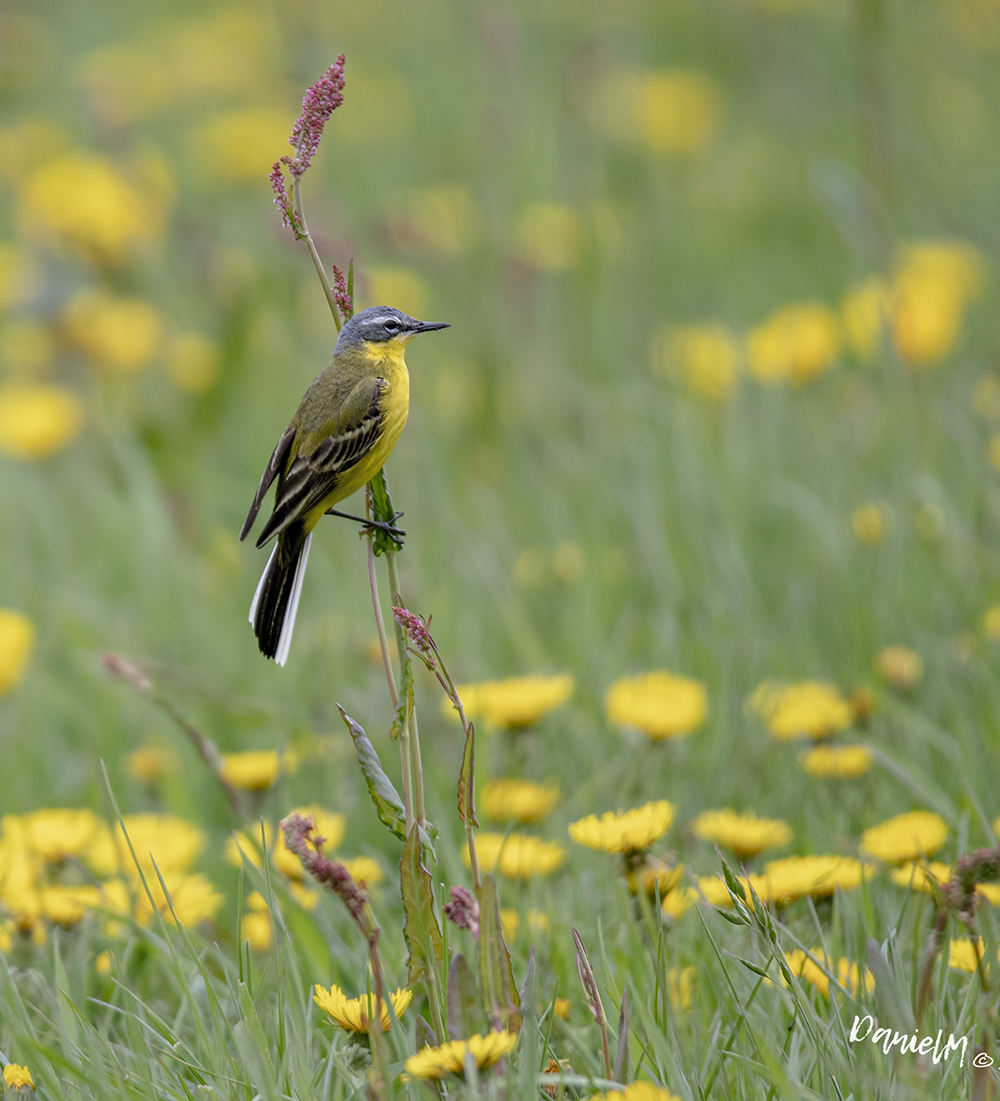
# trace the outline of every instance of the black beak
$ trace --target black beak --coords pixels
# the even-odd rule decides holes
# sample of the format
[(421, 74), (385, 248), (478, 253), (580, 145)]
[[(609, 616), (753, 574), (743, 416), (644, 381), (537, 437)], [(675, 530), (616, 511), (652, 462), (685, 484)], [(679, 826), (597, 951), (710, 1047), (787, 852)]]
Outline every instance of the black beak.
[(438, 330), (450, 327), (450, 323), (419, 323), (413, 331), (416, 333), (420, 333)]

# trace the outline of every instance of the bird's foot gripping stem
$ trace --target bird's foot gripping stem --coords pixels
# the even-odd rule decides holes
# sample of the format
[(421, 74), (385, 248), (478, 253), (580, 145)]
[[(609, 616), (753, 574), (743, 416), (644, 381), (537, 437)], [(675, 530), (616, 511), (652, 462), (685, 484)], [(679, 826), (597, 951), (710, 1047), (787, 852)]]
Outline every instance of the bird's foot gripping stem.
[(395, 521), (402, 516), (403, 512), (395, 512), (391, 521), (380, 521), (354, 516), (331, 508), (327, 510), (326, 514), (351, 520), (362, 525), (362, 534), (374, 531), (380, 531), (389, 537), (398, 548), (402, 548), (406, 532), (395, 525)]

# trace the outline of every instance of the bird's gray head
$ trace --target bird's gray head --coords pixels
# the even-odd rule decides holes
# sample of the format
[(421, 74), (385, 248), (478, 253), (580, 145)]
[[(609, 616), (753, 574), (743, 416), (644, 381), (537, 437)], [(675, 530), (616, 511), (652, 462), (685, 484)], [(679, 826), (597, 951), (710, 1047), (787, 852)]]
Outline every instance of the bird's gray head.
[(341, 351), (350, 346), (362, 347), (366, 344), (385, 344), (398, 341), (405, 344), (420, 333), (449, 327), (447, 323), (428, 323), (422, 322), (394, 308), (386, 306), (371, 306), (357, 313), (344, 324), (340, 332), (335, 351)]

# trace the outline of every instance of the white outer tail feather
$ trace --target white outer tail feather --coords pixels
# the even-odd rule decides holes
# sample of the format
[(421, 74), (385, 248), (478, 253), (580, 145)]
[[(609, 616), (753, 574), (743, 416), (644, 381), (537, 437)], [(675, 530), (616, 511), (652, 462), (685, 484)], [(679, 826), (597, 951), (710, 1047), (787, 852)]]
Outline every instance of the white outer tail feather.
[(292, 590), (286, 610), (275, 655), (276, 664), (283, 667), (286, 663), (289, 651), (297, 613), (304, 577), (312, 541), (312, 532), (307, 535), (296, 568)]
[(277, 543), (275, 543), (264, 570), (262, 573), (253, 597), (249, 612), (249, 622), (253, 627), (259, 601), (263, 588), (264, 584), (269, 572), (277, 550)]

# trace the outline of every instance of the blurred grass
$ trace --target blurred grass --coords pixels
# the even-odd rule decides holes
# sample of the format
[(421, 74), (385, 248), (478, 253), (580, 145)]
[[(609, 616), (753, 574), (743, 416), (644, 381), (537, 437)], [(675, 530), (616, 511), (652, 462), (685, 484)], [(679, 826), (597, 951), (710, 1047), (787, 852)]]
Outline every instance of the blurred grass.
[[(234, 540), (269, 450), (335, 339), (307, 259), (280, 230), (266, 180), (270, 146), (259, 174), (233, 167), (238, 149), (196, 159), (191, 136), (226, 112), (256, 108), (294, 121), (301, 92), (341, 50), (348, 56), (346, 99), (303, 186), (309, 220), (327, 262), (356, 260), (361, 301), (391, 287), (454, 328), (411, 348), (412, 417), (387, 471), (410, 538), (399, 561), (408, 605), (434, 617), (435, 636), (459, 679), (567, 669), (579, 682), (574, 705), (548, 719), (526, 749), (531, 774), (558, 779), (566, 795), (551, 836), (578, 814), (665, 796), (678, 803), (681, 824), (704, 807), (737, 804), (789, 819), (801, 852), (847, 849), (865, 826), (928, 798), (973, 845), (985, 843), (997, 805), (997, 653), (978, 625), (997, 594), (1000, 492), (985, 452), (992, 426), (973, 409), (976, 381), (997, 369), (995, 280), (969, 314), (959, 342), (935, 371), (910, 372), (886, 346), (869, 366), (844, 353), (832, 371), (800, 387), (764, 387), (747, 378), (718, 406), (653, 373), (650, 342), (664, 326), (718, 322), (741, 334), (786, 302), (816, 299), (835, 309), (845, 288), (875, 271), (858, 170), (854, 31), (850, 4), (512, 4), (286, 3), (263, 6), (65, 4), (4, 12), (14, 33), (0, 53), (0, 132), (40, 116), (119, 166), (155, 153), (177, 187), (164, 236), (121, 263), (97, 263), (36, 241), (19, 218), (19, 175), (7, 180), (0, 241), (25, 241), (44, 271), (39, 294), (5, 314), (1, 330), (29, 315), (53, 333), (55, 355), (30, 371), (8, 361), (7, 376), (58, 381), (83, 396), (87, 423), (79, 441), (45, 462), (1, 461), (0, 602), (30, 615), (39, 637), (26, 681), (0, 703), (5, 813), (53, 804), (102, 806), (101, 757), (129, 810), (157, 805), (197, 818), (220, 838), (230, 822), (223, 798), (166, 721), (102, 674), (102, 648), (144, 659), (177, 702), (225, 749), (320, 742), (323, 755), (270, 793), (269, 815), (315, 799), (348, 812), (348, 847), (384, 847), (358, 785), (333, 703), (339, 700), (377, 739), (390, 723), (382, 672), (366, 655), (372, 632), (361, 544), (348, 524), (324, 524), (316, 542), (289, 666), (279, 670), (259, 657), (245, 615), (265, 555)], [(996, 271), (998, 9), (984, 0), (926, 0), (888, 7), (894, 229), (898, 240), (959, 237), (974, 244)], [(741, 707), (764, 676), (876, 685), (871, 656), (896, 641), (922, 653), (927, 676), (909, 699), (885, 692), (865, 736), (913, 780), (880, 769), (842, 789), (806, 778)], [(101, 371), (66, 343), (60, 316), (72, 292), (93, 284), (153, 302), (171, 330), (205, 332), (221, 349), (219, 381), (200, 394), (179, 390), (158, 360), (132, 377)], [(624, 76), (677, 69), (702, 73), (720, 97), (716, 128), (692, 156), (653, 151), (629, 134), (613, 95)], [(680, 744), (636, 745), (605, 726), (600, 707), (605, 688), (621, 673), (662, 666), (705, 680), (711, 704), (707, 727)], [(584, 911), (614, 931), (613, 965), (635, 967), (620, 898), (598, 888), (596, 860), (577, 852), (558, 889), (533, 884), (517, 900), (549, 911), (554, 929)], [(426, 682), (419, 701), (433, 812), (447, 838), (460, 746)], [(536, 202), (570, 209), (569, 264), (541, 271), (518, 255), (518, 223)], [(119, 765), (151, 732), (183, 754), (184, 768), (153, 799)], [(122, 45), (167, 67), (163, 102), (138, 79), (101, 86), (101, 49)], [(877, 547), (851, 536), (851, 512), (870, 500), (890, 507), (894, 523)], [(882, 937), (897, 919), (886, 898), (865, 918), (852, 897), (831, 925)], [(677, 959), (706, 959), (701, 927), (689, 920), (674, 940)], [(690, 1064), (714, 1059), (698, 1026), (676, 1021)], [(925, 504), (941, 510), (940, 536), (922, 537), (914, 519)], [(681, 836), (682, 859), (708, 871), (713, 856)], [(457, 833), (442, 846), (442, 870), (458, 880)], [(551, 970), (568, 982), (573, 965), (553, 936)], [(716, 1095), (751, 1096), (724, 1070)], [(502, 765), (501, 747), (486, 741), (482, 772)], [(864, 1095), (882, 1095), (879, 1063)], [(231, 874), (214, 854), (209, 865), (220, 882)]]

